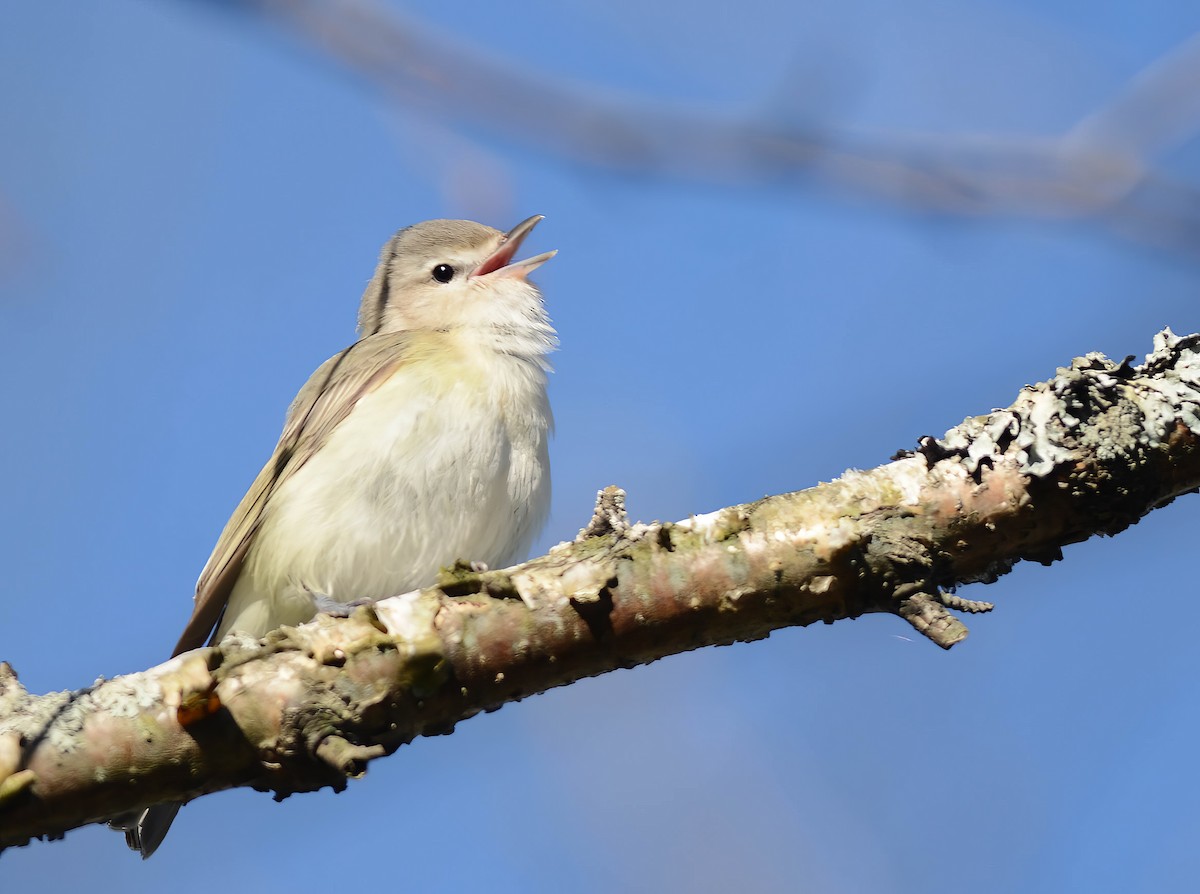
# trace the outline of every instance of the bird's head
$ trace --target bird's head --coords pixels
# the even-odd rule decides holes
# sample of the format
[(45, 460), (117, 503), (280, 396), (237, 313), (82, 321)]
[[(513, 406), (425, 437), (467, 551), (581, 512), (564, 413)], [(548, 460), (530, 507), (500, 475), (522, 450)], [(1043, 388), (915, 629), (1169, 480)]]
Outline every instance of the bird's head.
[(550, 348), (554, 337), (537, 287), (527, 279), (530, 273), (557, 253), (552, 250), (518, 262), (513, 260), (524, 239), (543, 217), (537, 214), (505, 232), (475, 222), (460, 220), (431, 220), (402, 229), (384, 246), (377, 271), (363, 296), (359, 314), (359, 337), (404, 330), (447, 330), (465, 327), (540, 335)]

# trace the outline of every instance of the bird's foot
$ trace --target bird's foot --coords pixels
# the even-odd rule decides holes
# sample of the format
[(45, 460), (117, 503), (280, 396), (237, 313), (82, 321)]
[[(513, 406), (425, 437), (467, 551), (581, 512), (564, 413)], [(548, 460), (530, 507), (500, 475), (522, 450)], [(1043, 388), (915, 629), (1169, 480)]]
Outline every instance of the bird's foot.
[(365, 597), (345, 602), (336, 600), (324, 594), (312, 592), (310, 591), (317, 613), (324, 614), (337, 618), (348, 618), (354, 609), (373, 604), (379, 600), (369, 597)]

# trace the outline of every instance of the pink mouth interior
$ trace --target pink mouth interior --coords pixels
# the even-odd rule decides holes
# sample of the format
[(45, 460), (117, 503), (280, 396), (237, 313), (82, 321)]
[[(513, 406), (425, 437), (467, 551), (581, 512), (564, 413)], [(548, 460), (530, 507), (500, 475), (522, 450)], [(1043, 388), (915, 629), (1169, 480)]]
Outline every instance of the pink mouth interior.
[(519, 246), (520, 240), (509, 240), (503, 244), (475, 270), (473, 276), (484, 276), (508, 265)]

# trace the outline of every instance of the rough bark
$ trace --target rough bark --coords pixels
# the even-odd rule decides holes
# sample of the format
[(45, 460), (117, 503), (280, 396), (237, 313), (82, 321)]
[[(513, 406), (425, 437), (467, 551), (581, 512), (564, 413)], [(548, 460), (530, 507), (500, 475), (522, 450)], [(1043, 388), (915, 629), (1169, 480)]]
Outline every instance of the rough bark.
[(346, 620), (327, 617), (253, 641), (234, 637), (147, 670), (73, 691), (30, 696), (7, 665), (0, 665), (0, 847), (17, 845), (158, 801), (187, 799), (237, 785), (272, 791), (278, 797), (328, 786), (341, 788), (373, 760), (422, 735), (444, 734), (472, 715), (575, 680), (707, 645), (762, 638), (775, 629), (888, 611), (947, 649), (966, 636), (966, 628), (948, 609), (977, 613), (993, 606), (949, 593), (958, 584), (995, 581), (1021, 559), (1051, 563), (1066, 544), (1120, 531), (1200, 482), (1200, 335), (1177, 338), (1165, 330), (1141, 367), (1091, 354), (1022, 393), (1011, 407), (974, 418), (871, 471), (850, 471), (831, 483), (671, 523), (629, 525), (618, 489), (602, 491), (593, 519), (576, 540), (515, 568), (477, 573), (464, 566), (444, 572), (440, 585), (358, 609)]

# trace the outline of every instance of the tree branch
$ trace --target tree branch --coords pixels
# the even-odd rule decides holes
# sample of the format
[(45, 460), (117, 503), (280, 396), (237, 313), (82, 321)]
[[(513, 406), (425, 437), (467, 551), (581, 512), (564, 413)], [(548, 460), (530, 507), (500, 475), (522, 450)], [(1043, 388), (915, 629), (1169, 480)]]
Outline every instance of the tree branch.
[(1066, 544), (1121, 530), (1200, 482), (1200, 334), (1177, 339), (1167, 329), (1141, 367), (1088, 354), (1040, 385), (1027, 387), (1010, 408), (976, 417), (869, 472), (849, 471), (833, 482), (673, 523), (629, 525), (618, 489), (602, 491), (593, 519), (576, 540), (510, 570), (477, 572), (464, 565), (444, 572), (439, 586), (385, 600), (341, 620), (323, 616), (298, 628), (283, 628), (258, 641), (235, 637), (151, 669), (70, 692), (28, 695), (7, 665), (0, 665), (0, 847), (16, 845), (163, 800), (181, 800), (240, 785), (274, 792), (278, 798), (327, 786), (340, 789), (370, 762), (419, 736), (449, 733), (458, 721), (556, 686), (703, 646), (763, 638), (775, 629), (888, 611), (947, 649), (967, 635), (951, 609), (976, 613), (992, 606), (946, 592), (961, 583), (994, 581), (1022, 558), (1051, 563)]
[[(497, 57), (442, 33), (375, 0), (346, 0), (336, 5), (308, 0), (225, 0), (223, 9), (258, 14), (288, 28), (298, 39), (410, 109), (455, 126), (486, 131), (529, 150), (597, 168), (716, 183), (824, 184), (851, 195), (895, 207), (969, 217), (1014, 215), (1035, 219), (1092, 218), (1120, 234), (1194, 256), (1200, 213), (1200, 191), (1156, 168), (1157, 156), (1186, 142), (1200, 129), (1200, 108), (1193, 85), (1200, 67), (1200, 39), (1191, 38), (1163, 55), (1106, 103), (1063, 133), (1045, 136), (866, 131), (831, 122), (799, 124), (780, 110), (752, 117), (735, 108), (722, 113), (599, 88), (534, 69), (525, 62)], [(800, 92), (821, 91), (815, 83)]]

